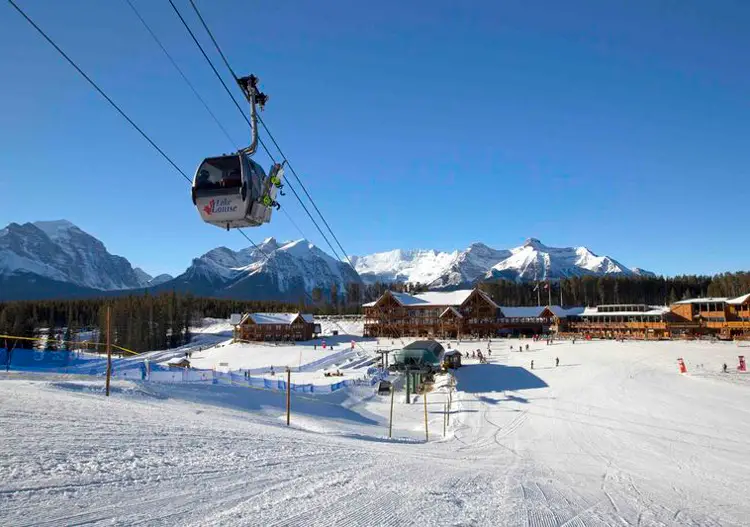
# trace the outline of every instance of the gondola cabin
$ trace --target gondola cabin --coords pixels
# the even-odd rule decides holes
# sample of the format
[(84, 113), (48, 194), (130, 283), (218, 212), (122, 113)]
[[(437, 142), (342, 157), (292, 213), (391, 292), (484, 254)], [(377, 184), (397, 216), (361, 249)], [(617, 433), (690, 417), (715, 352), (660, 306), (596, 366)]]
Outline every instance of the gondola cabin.
[(194, 177), (192, 191), (192, 198), (202, 220), (210, 224), (226, 229), (235, 228), (254, 227), (270, 222), (272, 211), (276, 204), (275, 199), (283, 174), (282, 166), (277, 164), (272, 167), (271, 174), (267, 176), (262, 167), (246, 153), (206, 158), (199, 166)]
[(461, 361), (461, 353), (457, 350), (449, 350), (444, 353), (442, 365), (444, 370), (460, 368), (462, 364)]
[(422, 368), (435, 373), (441, 369), (443, 358), (445, 351), (441, 344), (432, 340), (421, 340), (410, 343), (400, 350), (393, 352), (393, 362), (390, 369), (398, 371), (413, 368)]

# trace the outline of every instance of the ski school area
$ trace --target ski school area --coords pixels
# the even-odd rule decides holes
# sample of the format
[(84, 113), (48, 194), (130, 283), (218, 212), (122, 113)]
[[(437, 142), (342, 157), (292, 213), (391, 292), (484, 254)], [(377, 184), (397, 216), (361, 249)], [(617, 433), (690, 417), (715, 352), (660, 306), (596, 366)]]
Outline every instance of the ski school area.
[[(462, 352), (462, 367), (436, 375), (408, 398), (404, 374), (388, 374), (393, 390), (379, 394), (379, 350), (397, 350), (413, 340), (362, 338), (362, 324), (351, 322), (335, 337), (327, 324), (320, 339), (292, 344), (233, 343), (229, 322), (207, 319), (189, 346), (114, 359), (109, 398), (105, 396), (106, 360), (83, 351), (48, 367), (52, 359), (35, 361), (32, 350), (14, 356), (0, 375), (0, 436), (5, 456), (0, 457), (0, 524), (5, 525), (413, 525), (745, 525), (750, 517), (750, 377), (740, 363), (750, 350), (747, 343), (688, 341), (543, 341), (524, 339), (441, 341), (442, 346)], [(187, 359), (190, 369), (177, 366)]]

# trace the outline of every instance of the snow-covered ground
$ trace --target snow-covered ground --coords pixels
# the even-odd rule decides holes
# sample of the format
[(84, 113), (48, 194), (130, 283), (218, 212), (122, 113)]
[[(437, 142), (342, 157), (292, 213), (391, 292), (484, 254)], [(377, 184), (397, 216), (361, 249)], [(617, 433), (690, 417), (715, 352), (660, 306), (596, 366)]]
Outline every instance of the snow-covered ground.
[[(271, 378), (280, 373), (288, 366), (295, 372), (294, 382), (302, 384), (312, 383), (319, 384), (364, 377), (368, 368), (376, 356), (374, 352), (379, 346), (377, 340), (362, 338), (363, 321), (359, 320), (322, 319), (315, 321), (321, 324), (322, 336), (311, 341), (288, 343), (248, 343), (232, 342), (232, 326), (228, 321), (216, 319), (205, 319), (201, 327), (193, 329), (194, 338), (190, 344), (174, 350), (152, 352), (131, 360), (140, 360), (144, 357), (158, 363), (166, 364), (169, 359), (188, 353), (191, 367), (201, 369), (213, 369), (219, 371), (249, 371), (253, 376)], [(338, 371), (344, 375), (331, 378), (325, 377), (325, 373)], [(339, 332), (336, 336), (331, 335), (334, 330)]]
[[(386, 438), (390, 400), (361, 387), (324, 396), (292, 396), (292, 427), (284, 426), (285, 394), (221, 385), (162, 385), (115, 381), (113, 397), (103, 398), (101, 381), (61, 375), (55, 377), (12, 373), (0, 379), (0, 525), (533, 525), (747, 525), (750, 517), (750, 406), (750, 376), (735, 371), (738, 354), (750, 355), (750, 348), (725, 343), (669, 342), (624, 342), (530, 343), (530, 351), (517, 353), (519, 341), (495, 341), (489, 365), (470, 360), (457, 373), (458, 386), (445, 439), (443, 429), (446, 378), (440, 378), (427, 399), (430, 441), (424, 442), (424, 402), (421, 395), (405, 405), (403, 390), (395, 398), (393, 440)], [(678, 373), (676, 358), (684, 358), (690, 371), (685, 376)], [(486, 347), (486, 343), (459, 344), (461, 351)], [(731, 371), (720, 373), (724, 361)]]

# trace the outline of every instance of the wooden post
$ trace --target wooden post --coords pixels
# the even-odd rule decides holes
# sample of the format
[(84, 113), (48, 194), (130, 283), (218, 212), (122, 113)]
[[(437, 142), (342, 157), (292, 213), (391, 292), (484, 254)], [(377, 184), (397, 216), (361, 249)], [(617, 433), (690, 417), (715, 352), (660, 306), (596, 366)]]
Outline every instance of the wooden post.
[(444, 403), (444, 439), (446, 436), (447, 423), (447, 419), (448, 405), (446, 400)]
[(411, 373), (410, 375), (408, 368), (406, 371), (406, 404), (410, 404), (410, 379)]
[(290, 412), (291, 406), (290, 402), (291, 402), (290, 398), (291, 390), (291, 369), (287, 365), (287, 376), (286, 389), (287, 387), (286, 394), (286, 423), (288, 427), (290, 424)]
[(110, 394), (110, 384), (112, 364), (111, 361), (111, 308), (108, 304), (106, 315), (106, 341), (107, 359), (106, 382), (106, 396), (108, 397)]
[(391, 392), (391, 401), (390, 408), (389, 429), (389, 440), (392, 436), (392, 428), (393, 414), (394, 402), (395, 390), (393, 385), (392, 383), (390, 388)]
[(448, 374), (450, 375), (449, 380), (449, 393), (448, 406), (447, 423), (449, 426), (450, 420), (450, 414), (452, 407), (452, 399), (453, 387), (454, 377), (452, 374)]
[(426, 385), (425, 387), (423, 383), (423, 393), (424, 409), (425, 431), (426, 441), (429, 441), (428, 425), (427, 402), (427, 396)]

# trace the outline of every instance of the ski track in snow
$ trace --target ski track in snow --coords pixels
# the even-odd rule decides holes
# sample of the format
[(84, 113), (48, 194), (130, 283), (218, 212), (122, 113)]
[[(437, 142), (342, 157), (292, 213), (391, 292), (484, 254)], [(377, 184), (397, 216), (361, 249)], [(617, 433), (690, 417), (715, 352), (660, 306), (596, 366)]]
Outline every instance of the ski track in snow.
[[(720, 526), (747, 525), (749, 514), (750, 462), (747, 458), (747, 439), (750, 435), (749, 375), (718, 373), (721, 362), (734, 363), (743, 350), (732, 344), (583, 342), (575, 345), (532, 343), (530, 353), (509, 350), (510, 341), (494, 341), (489, 365), (480, 365), (470, 358), (459, 373), (447, 437), (441, 436), (446, 389), (440, 379), (427, 399), (431, 442), (424, 444), (422, 395), (411, 406), (398, 401), (394, 414), (394, 442), (386, 439), (389, 399), (353, 391), (343, 405), (350, 413), (332, 412), (341, 399), (292, 400), (292, 427), (283, 426), (284, 396), (235, 388), (249, 402), (246, 408), (205, 396), (212, 388), (156, 386), (116, 380), (111, 398), (83, 388), (81, 377), (0, 375), (0, 526), (137, 525), (258, 525), (267, 526), (394, 525), (506, 525), (534, 527), (671, 525)], [(675, 357), (685, 357), (690, 374), (678, 375)], [(454, 344), (458, 349), (477, 349), (477, 343)], [(554, 368), (554, 357), (560, 356), (562, 366)], [(532, 357), (537, 369), (526, 369)]]

